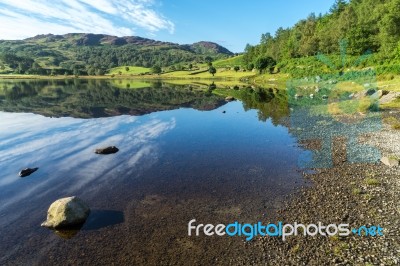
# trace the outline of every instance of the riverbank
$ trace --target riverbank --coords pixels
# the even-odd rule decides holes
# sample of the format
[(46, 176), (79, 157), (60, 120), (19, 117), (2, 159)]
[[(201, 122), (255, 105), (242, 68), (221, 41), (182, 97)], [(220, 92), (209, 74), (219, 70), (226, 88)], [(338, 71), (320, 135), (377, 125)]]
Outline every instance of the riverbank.
[[(250, 263), (266, 263), (270, 265), (281, 265), (284, 260), (286, 265), (398, 265), (400, 261), (400, 237), (398, 231), (398, 227), (400, 223), (400, 179), (400, 167), (389, 168), (381, 163), (373, 164), (353, 164), (348, 162), (346, 156), (346, 140), (337, 138), (332, 145), (334, 167), (326, 169), (316, 169), (314, 173), (303, 173), (304, 177), (312, 182), (313, 186), (305, 188), (294, 194), (287, 201), (285, 207), (278, 211), (279, 215), (277, 220), (292, 224), (296, 222), (306, 224), (316, 223), (320, 222), (324, 225), (346, 223), (353, 227), (380, 225), (384, 230), (384, 237), (362, 237), (353, 235), (346, 237), (325, 237), (321, 236), (309, 237), (289, 237), (284, 243), (280, 238), (270, 237), (262, 238), (251, 244), (263, 250), (264, 257), (255, 259)], [(375, 146), (381, 151), (382, 155), (400, 157), (400, 136), (399, 131), (391, 129), (390, 125), (384, 125), (382, 131), (361, 137), (362, 143)], [(400, 116), (400, 111), (391, 111), (390, 116)], [(309, 143), (308, 148), (319, 148), (313, 143)], [(390, 112), (385, 112), (382, 116), (387, 116)]]

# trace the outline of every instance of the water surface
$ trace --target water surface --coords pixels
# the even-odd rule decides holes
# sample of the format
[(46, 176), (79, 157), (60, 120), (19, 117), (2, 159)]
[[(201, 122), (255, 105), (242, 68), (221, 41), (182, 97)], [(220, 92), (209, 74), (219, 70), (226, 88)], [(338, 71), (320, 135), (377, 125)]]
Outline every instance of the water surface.
[[(194, 218), (200, 223), (258, 222), (273, 219), (275, 210), (281, 207), (285, 196), (305, 183), (299, 170), (299, 159), (312, 160), (312, 156), (298, 145), (299, 119), (291, 115), (286, 94), (277, 88), (237, 89), (231, 91), (241, 100), (228, 103), (210, 86), (181, 86), (162, 83), (143, 83), (139, 86), (122, 86), (109, 81), (68, 80), (64, 81), (3, 81), (0, 85), (0, 236), (0, 264), (112, 264), (181, 264), (230, 262), (260, 256), (262, 252), (257, 245), (246, 243), (240, 238), (216, 237), (187, 237), (187, 223)], [(56, 199), (73, 195), (79, 196), (90, 205), (92, 212), (86, 224), (77, 232), (54, 232), (40, 227), (40, 223), (45, 219), (48, 206)], [(94, 154), (95, 148), (116, 145), (121, 150), (116, 155), (103, 156)], [(38, 171), (26, 178), (18, 178), (19, 170), (26, 167), (39, 167)]]

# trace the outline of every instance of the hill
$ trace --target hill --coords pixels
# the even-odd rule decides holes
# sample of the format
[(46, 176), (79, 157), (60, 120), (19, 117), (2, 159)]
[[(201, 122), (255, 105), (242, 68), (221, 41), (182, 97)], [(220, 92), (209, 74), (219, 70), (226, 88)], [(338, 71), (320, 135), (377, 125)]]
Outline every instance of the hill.
[[(321, 74), (325, 72), (333, 70), (338, 72), (355, 67), (359, 68), (374, 67), (378, 74), (400, 74), (400, 0), (394, 0), (376, 1), (372, 0), (336, 0), (328, 13), (319, 15), (311, 14), (306, 18), (299, 21), (293, 26), (289, 28), (279, 28), (274, 35), (268, 33), (262, 34), (260, 43), (254, 46), (247, 45), (243, 58), (243, 67), (256, 65), (257, 60), (264, 57), (270, 57), (276, 61), (279, 70), (297, 76), (305, 76)], [(342, 55), (347, 55), (346, 59)]]
[(129, 65), (149, 68), (156, 65), (164, 67), (180, 63), (202, 63), (208, 60), (224, 59), (233, 54), (229, 50), (215, 43), (202, 41), (192, 44), (180, 44), (165, 42), (134, 36), (120, 37), (102, 34), (71, 33), (63, 35), (56, 35), (50, 34), (37, 36), (23, 40), (13, 41), (0, 40), (0, 73), (33, 74), (52, 74), (101, 75), (112, 68)]

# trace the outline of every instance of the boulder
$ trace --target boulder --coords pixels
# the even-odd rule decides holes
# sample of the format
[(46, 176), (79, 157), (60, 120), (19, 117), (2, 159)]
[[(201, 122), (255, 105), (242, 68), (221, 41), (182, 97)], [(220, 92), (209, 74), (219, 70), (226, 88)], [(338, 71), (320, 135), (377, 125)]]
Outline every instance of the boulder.
[(390, 167), (397, 166), (399, 165), (399, 161), (397, 159), (386, 157), (382, 157), (381, 160), (382, 163)]
[(66, 229), (71, 228), (82, 225), (86, 220), (90, 213), (90, 210), (86, 203), (85, 203), (80, 199), (74, 196), (60, 199), (51, 204), (48, 210), (47, 215), (47, 220), (41, 224), (41, 226), (53, 229)]
[(19, 172), (19, 176), (21, 177), (25, 177), (30, 175), (38, 170), (40, 168), (26, 168), (24, 169)]
[(111, 154), (117, 153), (119, 150), (118, 148), (114, 146), (110, 146), (110, 147), (98, 149), (96, 149), (95, 153), (98, 154), (106, 155)]
[(227, 96), (225, 99), (225, 101), (230, 102), (230, 101), (234, 101), (236, 99), (232, 96)]
[(386, 94), (382, 94), (384, 95), (380, 98), (379, 103), (380, 104), (386, 104), (391, 102), (395, 100), (399, 97), (400, 97), (400, 92), (395, 92), (391, 91)]

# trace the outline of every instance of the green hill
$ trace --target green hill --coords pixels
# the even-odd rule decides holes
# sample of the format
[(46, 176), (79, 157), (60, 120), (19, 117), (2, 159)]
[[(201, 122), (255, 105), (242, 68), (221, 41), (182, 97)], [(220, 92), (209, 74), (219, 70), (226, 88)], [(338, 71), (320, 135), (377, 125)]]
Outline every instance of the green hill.
[(199, 42), (194, 44), (182, 45), (174, 43), (158, 41), (135, 36), (119, 37), (101, 34), (72, 33), (63, 35), (40, 35), (23, 40), (15, 41), (0, 40), (0, 73), (31, 74), (51, 74), (102, 75), (112, 68), (124, 66), (135, 66), (149, 68), (155, 65), (165, 67), (180, 63), (202, 63), (208, 60), (216, 60), (226, 58), (232, 54), (229, 50), (215, 43), (209, 42)]

